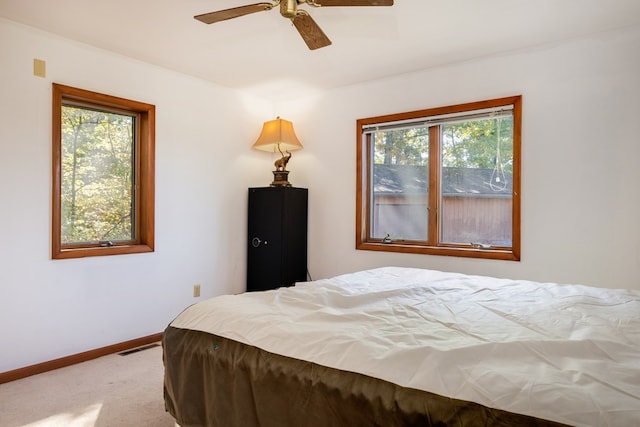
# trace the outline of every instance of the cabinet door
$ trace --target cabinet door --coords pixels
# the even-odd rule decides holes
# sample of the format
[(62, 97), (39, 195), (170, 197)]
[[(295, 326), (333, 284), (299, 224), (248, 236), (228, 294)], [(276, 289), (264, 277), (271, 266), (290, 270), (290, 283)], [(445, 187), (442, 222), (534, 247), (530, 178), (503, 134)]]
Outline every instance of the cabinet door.
[(307, 255), (307, 190), (300, 188), (292, 188), (285, 191), (284, 208), (283, 219), (284, 217), (283, 230), (283, 262), (282, 285), (288, 286), (298, 282), (306, 281)]
[(249, 190), (248, 223), (248, 257), (247, 280), (247, 290), (252, 291), (272, 289), (281, 286), (282, 280), (282, 261), (283, 209), (284, 193), (280, 191), (274, 191), (270, 188)]

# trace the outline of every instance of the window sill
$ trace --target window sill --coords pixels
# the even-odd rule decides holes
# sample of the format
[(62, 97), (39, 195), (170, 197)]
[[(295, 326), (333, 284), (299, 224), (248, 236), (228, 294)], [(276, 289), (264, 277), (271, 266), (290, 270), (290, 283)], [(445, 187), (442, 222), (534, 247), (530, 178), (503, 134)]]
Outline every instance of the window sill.
[(430, 246), (408, 243), (401, 243), (395, 242), (391, 243), (371, 242), (359, 242), (355, 245), (357, 250), (364, 250), (424, 254), (429, 255), (452, 256), (471, 258), (494, 259), (498, 260), (519, 261), (520, 257), (518, 253), (512, 249), (461, 247)]
[(81, 248), (63, 249), (53, 252), (52, 259), (66, 259), (102, 256), (117, 255), (154, 252), (153, 246), (145, 245), (121, 245), (123, 246), (99, 247), (91, 247)]

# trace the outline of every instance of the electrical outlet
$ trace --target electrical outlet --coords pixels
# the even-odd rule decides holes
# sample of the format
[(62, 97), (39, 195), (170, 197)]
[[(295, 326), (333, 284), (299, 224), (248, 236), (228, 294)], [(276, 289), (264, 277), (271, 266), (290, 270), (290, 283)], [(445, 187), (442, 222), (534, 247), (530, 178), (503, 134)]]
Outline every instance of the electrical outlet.
[(193, 297), (199, 297), (200, 295), (200, 284), (195, 284), (193, 287)]

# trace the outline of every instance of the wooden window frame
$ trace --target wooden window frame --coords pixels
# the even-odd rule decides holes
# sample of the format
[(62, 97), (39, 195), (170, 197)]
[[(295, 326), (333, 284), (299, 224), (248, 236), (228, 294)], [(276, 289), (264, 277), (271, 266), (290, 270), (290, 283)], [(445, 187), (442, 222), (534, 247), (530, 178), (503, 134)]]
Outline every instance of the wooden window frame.
[[(520, 227), (521, 221), (521, 138), (522, 96), (515, 96), (448, 106), (360, 119), (356, 123), (356, 192), (356, 249), (379, 251), (490, 259), (519, 261), (521, 257), (520, 251), (521, 239)], [(498, 107), (513, 104), (513, 158), (514, 166), (512, 180), (512, 240), (510, 248), (483, 248), (443, 243), (439, 243), (440, 227), (438, 217), (440, 198), (440, 173), (442, 161), (440, 151), (440, 136), (433, 126), (430, 130), (429, 156), (430, 160), (429, 175), (429, 206), (436, 209), (429, 209), (427, 242), (403, 241), (386, 243), (379, 239), (370, 238), (371, 198), (372, 192), (370, 176), (372, 155), (371, 150), (370, 135), (365, 135), (364, 126), (409, 120), (427, 117), (466, 112)]]
[[(53, 83), (52, 90), (52, 235), (52, 259), (62, 259), (153, 252), (154, 248), (155, 166), (155, 109), (154, 105)], [(135, 184), (134, 201), (135, 210), (134, 231), (134, 241), (115, 242), (105, 245), (100, 243), (66, 244), (61, 243), (62, 149), (62, 108), (66, 101), (108, 111), (119, 111), (136, 116), (137, 125), (134, 161)]]

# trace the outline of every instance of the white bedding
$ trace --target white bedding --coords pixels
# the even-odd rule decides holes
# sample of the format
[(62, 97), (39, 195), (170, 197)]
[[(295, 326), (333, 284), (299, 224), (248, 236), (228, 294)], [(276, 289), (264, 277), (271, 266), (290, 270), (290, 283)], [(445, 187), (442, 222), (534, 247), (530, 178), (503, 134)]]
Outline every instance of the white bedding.
[(491, 278), (417, 269), (386, 267), (305, 283), (279, 290), (222, 296), (204, 301), (189, 307), (172, 322), (171, 326), (204, 331), (258, 347), (270, 352), (387, 380), (399, 385), (475, 402), (491, 407), (579, 426), (640, 426), (640, 291), (614, 290), (575, 285), (563, 285)]

